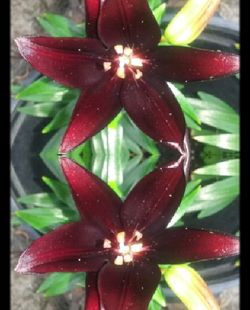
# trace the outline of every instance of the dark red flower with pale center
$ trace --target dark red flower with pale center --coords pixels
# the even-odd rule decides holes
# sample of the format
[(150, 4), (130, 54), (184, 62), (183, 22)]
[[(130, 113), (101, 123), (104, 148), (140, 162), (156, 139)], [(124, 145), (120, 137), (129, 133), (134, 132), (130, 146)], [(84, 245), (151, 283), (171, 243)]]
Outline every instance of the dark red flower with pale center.
[(123, 107), (138, 127), (155, 140), (182, 148), (185, 131), (185, 121), (181, 110), (165, 81), (182, 82), (204, 80), (229, 75), (237, 72), (239, 68), (239, 58), (235, 55), (213, 51), (184, 47), (158, 46), (161, 36), (160, 29), (148, 5), (147, 0), (85, 0), (86, 16), (86, 23), (88, 38), (21, 37), (16, 40), (20, 53), (37, 70), (60, 83), (70, 87), (74, 87), (84, 89), (75, 107), (72, 117), (61, 144), (60, 153), (67, 152), (95, 134), (105, 126)]
[(235, 255), (239, 253), (239, 242), (236, 237), (215, 232), (184, 228), (165, 228), (175, 212), (183, 196), (185, 185), (185, 176), (183, 170), (183, 160), (177, 163), (159, 168), (150, 173), (135, 186), (123, 203), (118, 197), (108, 186), (95, 176), (69, 159), (61, 157), (61, 164), (82, 220), (62, 226), (34, 241), (28, 249), (21, 255), (16, 270), (23, 273), (28, 272), (42, 273), (53, 272), (87, 272), (85, 310), (92, 310), (112, 310), (146, 310), (152, 296), (160, 280), (161, 274), (158, 264), (171, 264), (189, 262), (198, 260), (218, 258)]

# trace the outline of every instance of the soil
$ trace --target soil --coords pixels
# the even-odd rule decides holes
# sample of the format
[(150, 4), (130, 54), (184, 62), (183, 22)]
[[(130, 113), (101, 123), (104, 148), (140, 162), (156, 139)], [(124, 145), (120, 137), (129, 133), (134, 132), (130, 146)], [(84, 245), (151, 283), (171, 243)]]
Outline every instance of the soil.
[[(76, 22), (80, 22), (83, 20), (84, 10), (80, 0), (63, 0), (59, 1), (55, 0), (11, 0), (11, 77), (12, 83), (19, 83), (28, 75), (31, 69), (29, 65), (19, 56), (14, 42), (14, 38), (25, 35), (44, 35), (43, 31), (36, 21), (36, 17), (40, 15), (44, 12), (51, 12), (63, 14)], [(84, 297), (84, 293), (82, 289), (78, 288), (63, 296), (46, 299), (42, 295), (35, 293), (44, 277), (35, 275), (20, 275), (14, 271), (18, 258), (23, 250), (29, 245), (31, 241), (28, 236), (22, 229), (12, 228), (11, 233), (11, 310), (25, 310), (29, 309), (36, 310), (81, 310)], [(234, 287), (224, 291), (218, 298), (222, 310), (235, 310), (239, 309), (239, 287)], [(235, 23), (239, 23), (239, 0), (222, 0), (219, 11), (222, 16)], [(181, 310), (186, 308), (182, 305), (178, 304), (172, 304), (167, 308), (170, 310)], [(170, 0), (168, 5), (177, 6), (182, 5), (186, 1)]]

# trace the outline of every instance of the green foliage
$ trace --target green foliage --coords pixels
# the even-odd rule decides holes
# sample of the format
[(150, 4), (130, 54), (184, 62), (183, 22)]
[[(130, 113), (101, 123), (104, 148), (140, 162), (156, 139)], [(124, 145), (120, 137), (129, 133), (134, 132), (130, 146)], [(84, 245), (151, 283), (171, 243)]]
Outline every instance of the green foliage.
[(63, 86), (58, 84), (54, 81), (46, 77), (42, 77), (32, 83), (28, 86), (20, 91), (15, 97), (19, 100), (37, 102), (59, 102), (63, 100), (64, 95), (68, 93), (69, 91), (70, 90)]
[(37, 290), (37, 293), (42, 293), (45, 297), (49, 297), (58, 295), (63, 294), (73, 289), (74, 287), (79, 286), (83, 287), (85, 282), (85, 273), (80, 272), (82, 273), (77, 272), (75, 273), (69, 273), (67, 272), (63, 273), (53, 273), (48, 276), (43, 282)]
[(85, 30), (85, 26), (84, 24), (78, 25), (69, 19), (63, 16), (50, 13), (45, 13), (40, 16), (41, 17), (36, 17), (41, 27), (49, 34), (54, 37), (83, 37), (86, 35)]

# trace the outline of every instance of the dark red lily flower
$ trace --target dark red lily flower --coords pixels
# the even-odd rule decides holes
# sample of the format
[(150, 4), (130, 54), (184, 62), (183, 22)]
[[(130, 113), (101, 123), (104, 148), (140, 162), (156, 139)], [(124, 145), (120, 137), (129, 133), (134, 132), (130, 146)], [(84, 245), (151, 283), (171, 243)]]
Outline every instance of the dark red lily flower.
[(101, 306), (106, 310), (112, 310), (117, 309), (146, 310), (152, 296), (160, 280), (161, 274), (158, 263), (181, 263), (199, 260), (225, 257), (238, 254), (239, 250), (239, 242), (236, 237), (208, 231), (183, 228), (165, 228), (176, 210), (182, 198), (185, 187), (185, 176), (183, 170), (183, 160), (177, 164), (159, 168), (150, 173), (135, 186), (123, 203), (109, 187), (98, 178), (69, 159), (61, 157), (61, 164), (76, 204), (82, 219), (81, 221), (64, 225), (34, 241), (28, 249), (21, 255), (16, 270), (20, 272), (33, 272), (37, 273), (58, 272), (87, 272), (85, 310), (100, 310)]
[(149, 136), (158, 141), (182, 148), (185, 131), (185, 121), (181, 110), (165, 81), (182, 82), (204, 80), (229, 75), (237, 72), (239, 68), (239, 58), (235, 55), (213, 51), (185, 47), (157, 46), (160, 40), (161, 34), (160, 29), (148, 5), (147, 0), (85, 0), (86, 16), (86, 22), (88, 38), (21, 37), (16, 40), (20, 53), (34, 68), (58, 82), (70, 87), (82, 88), (84, 90), (77, 103), (68, 128), (62, 141), (60, 152), (65, 153), (92, 136), (104, 127), (123, 107), (136, 124)]

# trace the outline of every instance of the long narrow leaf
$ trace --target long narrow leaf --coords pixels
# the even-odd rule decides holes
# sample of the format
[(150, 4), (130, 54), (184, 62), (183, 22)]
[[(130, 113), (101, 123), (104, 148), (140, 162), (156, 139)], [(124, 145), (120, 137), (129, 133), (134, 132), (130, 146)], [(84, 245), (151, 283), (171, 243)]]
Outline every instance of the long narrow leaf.
[(225, 149), (233, 150), (235, 151), (239, 151), (239, 135), (237, 134), (218, 134), (204, 135), (200, 135), (198, 132), (196, 136), (195, 134), (192, 138), (199, 142), (215, 146)]
[(38, 17), (37, 16), (37, 20), (44, 30), (52, 36), (57, 37), (84, 37), (85, 35), (85, 27), (82, 25), (81, 27), (77, 26), (74, 22), (67, 18), (63, 16), (55, 14), (49, 13), (45, 13)]
[(199, 168), (193, 171), (194, 174), (205, 175), (213, 175), (218, 176), (216, 175), (223, 176), (238, 176), (239, 174), (239, 159), (231, 159), (233, 160), (229, 160), (221, 162), (211, 165), (205, 166), (201, 168)]
[(36, 102), (57, 102), (62, 100), (64, 95), (70, 90), (63, 86), (58, 84), (52, 80), (46, 77), (42, 77), (20, 91), (16, 96), (17, 99), (20, 100)]

